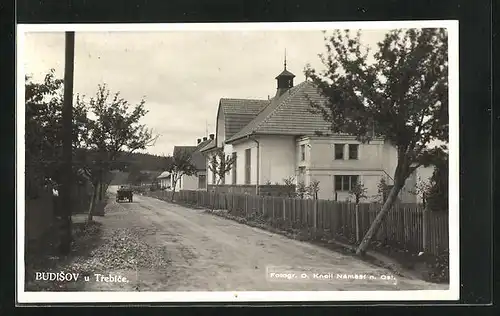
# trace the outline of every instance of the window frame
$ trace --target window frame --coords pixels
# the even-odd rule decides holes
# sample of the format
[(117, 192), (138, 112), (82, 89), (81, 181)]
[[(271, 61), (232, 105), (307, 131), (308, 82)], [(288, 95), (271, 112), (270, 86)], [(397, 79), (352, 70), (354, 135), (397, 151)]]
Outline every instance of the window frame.
[[(348, 144), (348, 159), (351, 160), (359, 160), (359, 144)], [(355, 158), (352, 158), (351, 155), (351, 149), (352, 147), (356, 148), (356, 152), (355, 150), (356, 155)]]
[[(198, 178), (198, 188), (201, 189), (205, 189), (207, 186), (207, 176), (205, 175), (199, 175)], [(203, 182), (204, 182), (204, 186), (201, 186), (201, 184), (202, 180), (200, 179), (204, 179)]]
[(306, 160), (306, 146), (305, 144), (301, 144), (300, 147), (300, 161), (302, 162)]
[[(344, 160), (344, 158), (345, 144), (334, 144), (334, 160)], [(339, 159), (337, 156), (337, 148), (341, 148), (341, 151), (339, 152), (341, 155), (341, 157)]]
[[(347, 192), (351, 191), (354, 185), (354, 184), (359, 183), (360, 179), (360, 175), (335, 175), (334, 178), (334, 187), (336, 192)], [(338, 179), (340, 179), (340, 189), (338, 189)]]

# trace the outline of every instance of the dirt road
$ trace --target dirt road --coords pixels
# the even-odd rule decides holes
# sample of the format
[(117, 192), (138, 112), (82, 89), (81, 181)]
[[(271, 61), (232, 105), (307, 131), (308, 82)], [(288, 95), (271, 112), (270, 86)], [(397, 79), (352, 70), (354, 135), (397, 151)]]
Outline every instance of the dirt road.
[[(128, 229), (141, 232), (141, 242), (154, 252), (160, 253), (147, 260), (158, 261), (154, 268), (137, 267), (136, 269), (126, 268), (110, 271), (102, 271), (103, 276), (110, 273), (124, 277), (131, 281), (127, 284), (99, 282), (87, 282), (84, 290), (127, 290), (134, 289), (138, 291), (221, 291), (312, 290), (409, 290), (446, 289), (446, 287), (418, 280), (412, 280), (395, 276), (387, 270), (369, 264), (354, 258), (303, 242), (298, 241), (205, 213), (201, 210), (195, 210), (148, 197), (138, 195), (134, 197), (134, 203), (116, 203), (113, 198), (107, 208), (106, 216), (96, 219), (102, 223), (105, 238), (117, 230)], [(118, 242), (114, 249), (121, 248)], [(114, 251), (113, 248), (101, 251)]]

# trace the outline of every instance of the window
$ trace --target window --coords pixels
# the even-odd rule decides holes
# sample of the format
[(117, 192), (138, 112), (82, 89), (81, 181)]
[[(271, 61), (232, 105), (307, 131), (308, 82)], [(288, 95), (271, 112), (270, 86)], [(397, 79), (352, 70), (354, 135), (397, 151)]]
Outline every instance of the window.
[(237, 177), (237, 153), (235, 152), (233, 152), (232, 155), (233, 164), (231, 168), (232, 172), (232, 182), (235, 186), (236, 185)]
[(358, 181), (358, 176), (356, 175), (338, 175), (336, 176), (335, 177), (335, 191), (350, 191)]
[(336, 161), (337, 160), (343, 160), (344, 158), (344, 144), (335, 144), (335, 153), (334, 153)]
[(251, 150), (250, 148), (245, 150), (245, 184), (250, 184), (251, 180)]
[(305, 145), (303, 144), (301, 145), (300, 146), (300, 159), (301, 161), (305, 161)]
[(305, 180), (305, 167), (299, 167), (298, 170), (298, 182), (304, 182)]
[(203, 189), (206, 188), (206, 175), (199, 175), (198, 178), (198, 187), (199, 189)]
[(358, 151), (359, 145), (357, 144), (349, 144), (349, 158), (350, 160), (354, 160), (358, 159)]

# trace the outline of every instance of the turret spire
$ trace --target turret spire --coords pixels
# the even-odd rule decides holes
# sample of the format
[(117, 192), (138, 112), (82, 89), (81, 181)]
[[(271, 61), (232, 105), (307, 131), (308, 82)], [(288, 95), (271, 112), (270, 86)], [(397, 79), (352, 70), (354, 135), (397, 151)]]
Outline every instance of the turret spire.
[(277, 92), (276, 97), (280, 96), (291, 88), (293, 87), (293, 79), (295, 75), (288, 71), (287, 68), (287, 60), (286, 49), (285, 47), (284, 58), (284, 70), (276, 77), (277, 81)]
[(285, 47), (284, 56), (284, 69), (286, 70), (287, 63), (286, 60), (286, 49)]

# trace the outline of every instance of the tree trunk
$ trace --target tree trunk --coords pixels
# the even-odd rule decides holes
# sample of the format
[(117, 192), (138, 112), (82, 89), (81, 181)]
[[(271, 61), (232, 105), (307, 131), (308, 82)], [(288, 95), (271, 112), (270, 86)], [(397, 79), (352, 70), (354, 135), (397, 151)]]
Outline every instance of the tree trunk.
[(88, 213), (88, 220), (89, 222), (93, 220), (93, 212), (95, 207), (97, 192), (98, 184), (96, 183), (92, 185), (94, 186), (94, 187), (92, 191), (91, 199), (89, 208)]
[(174, 177), (174, 180), (172, 184), (173, 188), (172, 189), (172, 193), (171, 202), (174, 202), (174, 198), (176, 191), (176, 187), (177, 181)]
[(218, 179), (215, 185), (214, 192), (214, 197), (211, 209), (212, 213), (213, 212), (215, 208), (216, 198), (217, 190), (220, 180), (221, 179)]
[(362, 241), (357, 249), (356, 254), (359, 255), (364, 255), (371, 241), (373, 236), (375, 236), (383, 221), (385, 216), (392, 207), (397, 198), (397, 197), (403, 186), (403, 184), (399, 183), (395, 183), (390, 192), (387, 199), (384, 204), (382, 208), (378, 213), (365, 236), (364, 236)]
[(99, 202), (101, 202), (103, 198), (103, 194), (102, 190), (103, 186), (102, 187), (103, 179), (103, 173), (104, 172), (100, 171), (98, 183), (99, 183), (98, 195), (99, 199), (98, 197)]
[[(99, 198), (97, 202), (94, 206), (93, 215), (100, 216), (104, 216), (103, 201), (102, 190), (103, 192), (103, 186), (102, 182), (99, 182), (97, 188), (97, 192), (99, 196)], [(97, 210), (96, 208), (97, 206)]]

